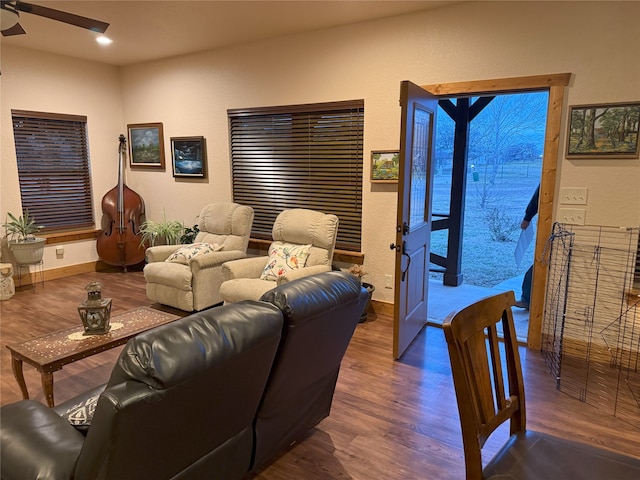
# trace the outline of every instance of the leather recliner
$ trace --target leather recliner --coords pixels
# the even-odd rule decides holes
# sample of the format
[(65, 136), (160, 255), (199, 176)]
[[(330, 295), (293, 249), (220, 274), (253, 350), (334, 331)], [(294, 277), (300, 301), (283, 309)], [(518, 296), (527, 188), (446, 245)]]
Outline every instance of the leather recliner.
[(265, 293), (261, 299), (274, 305), (283, 312), (284, 320), (282, 339), (255, 421), (256, 446), (252, 469), (258, 470), (297, 441), (329, 414), (341, 363), (361, 315), (369, 300), (368, 293), (357, 277), (337, 270), (306, 277), (286, 283)]
[(223, 307), (192, 315), (139, 335), (127, 343), (98, 402), (92, 422), (85, 437), (54, 411), (35, 401), (25, 400), (1, 408), (1, 472), (3, 480), (51, 479), (93, 480), (162, 479), (239, 478), (249, 468), (253, 446), (252, 424), (280, 339), (282, 328), (282, 313), (272, 305), (254, 302), (237, 305), (233, 308)]

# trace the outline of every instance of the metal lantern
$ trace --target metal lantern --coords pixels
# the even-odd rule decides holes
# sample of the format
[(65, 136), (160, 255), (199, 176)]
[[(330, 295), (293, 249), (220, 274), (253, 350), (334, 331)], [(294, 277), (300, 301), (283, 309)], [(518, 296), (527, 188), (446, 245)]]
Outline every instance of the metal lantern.
[(78, 307), (78, 311), (84, 327), (84, 335), (93, 335), (106, 334), (110, 329), (110, 318), (112, 298), (101, 299), (101, 293), (102, 285), (98, 282), (91, 282), (85, 287), (87, 291), (87, 299), (82, 302)]

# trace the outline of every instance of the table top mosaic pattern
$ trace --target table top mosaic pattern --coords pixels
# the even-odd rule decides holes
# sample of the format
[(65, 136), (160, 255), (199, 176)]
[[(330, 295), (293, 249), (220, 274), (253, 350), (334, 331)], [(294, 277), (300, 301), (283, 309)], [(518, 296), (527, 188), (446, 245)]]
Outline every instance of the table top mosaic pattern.
[(87, 335), (78, 340), (78, 333), (82, 334), (84, 329), (81, 323), (78, 327), (66, 329), (28, 340), (24, 342), (6, 346), (14, 353), (29, 361), (42, 365), (58, 362), (63, 359), (72, 358), (79, 358), (123, 344), (130, 338), (140, 333), (175, 320), (181, 317), (177, 315), (161, 311), (148, 307), (140, 307), (111, 317), (111, 321), (123, 324), (121, 328), (111, 329), (108, 333), (99, 335)]

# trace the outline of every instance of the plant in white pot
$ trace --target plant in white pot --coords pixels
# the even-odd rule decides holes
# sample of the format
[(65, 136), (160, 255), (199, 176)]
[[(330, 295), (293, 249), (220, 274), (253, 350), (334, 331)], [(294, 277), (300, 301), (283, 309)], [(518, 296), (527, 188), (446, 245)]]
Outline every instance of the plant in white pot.
[(29, 216), (28, 210), (25, 210), (22, 216), (17, 217), (8, 212), (8, 219), (3, 225), (6, 231), (9, 247), (13, 254), (18, 264), (33, 264), (41, 262), (42, 260), (46, 239), (34, 235), (44, 227), (36, 225), (34, 218)]
[(373, 292), (375, 291), (375, 286), (371, 284), (363, 282), (363, 277), (368, 274), (363, 265), (353, 264), (347, 271), (353, 275), (359, 278), (363, 287), (366, 289), (369, 295), (369, 300), (366, 305), (362, 313), (359, 323), (366, 321), (371, 302)]
[(181, 238), (185, 230), (183, 223), (175, 220), (171, 221), (167, 220), (163, 209), (163, 220), (158, 222), (151, 220), (147, 220), (140, 226), (141, 240), (141, 245), (145, 246), (168, 245), (177, 245), (181, 243)]

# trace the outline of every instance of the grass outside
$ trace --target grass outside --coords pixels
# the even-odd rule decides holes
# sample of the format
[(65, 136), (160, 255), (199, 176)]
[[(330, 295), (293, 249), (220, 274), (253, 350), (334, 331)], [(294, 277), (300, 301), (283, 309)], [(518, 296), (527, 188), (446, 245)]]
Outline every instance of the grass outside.
[[(534, 241), (529, 247), (519, 267), (515, 263), (514, 251), (520, 234), (520, 224), (529, 201), (540, 181), (541, 162), (512, 164), (500, 166), (492, 185), (489, 181), (489, 172), (482, 166), (476, 167), (475, 174), (470, 169), (467, 184), (464, 217), (462, 264), (463, 282), (471, 285), (492, 287), (508, 279), (525, 273), (533, 261)], [(434, 180), (433, 201), (433, 214), (440, 213), (448, 214), (449, 210), (451, 180), (449, 175), (436, 175)], [(431, 233), (431, 251), (446, 257), (447, 230)], [(506, 240), (501, 242), (491, 237), (490, 225), (494, 225), (496, 230), (502, 233)], [(431, 278), (442, 279), (443, 274), (431, 272)]]

